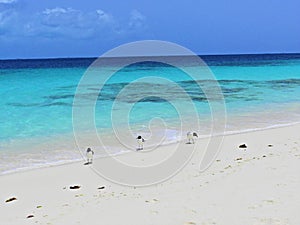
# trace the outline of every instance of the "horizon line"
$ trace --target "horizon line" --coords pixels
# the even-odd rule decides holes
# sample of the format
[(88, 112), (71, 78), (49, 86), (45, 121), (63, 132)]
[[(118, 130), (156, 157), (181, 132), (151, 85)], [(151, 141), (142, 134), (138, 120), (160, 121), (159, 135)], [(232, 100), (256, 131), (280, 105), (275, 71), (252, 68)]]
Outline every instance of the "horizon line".
[[(215, 54), (217, 53), (205, 54), (197, 54), (197, 56), (224, 56), (236, 56), (255, 55), (286, 55), (290, 54), (291, 55), (295, 55), (300, 54), (300, 52), (270, 52), (266, 53), (221, 53)], [(19, 58), (0, 58), (0, 61), (19, 60), (42, 60), (61, 59), (92, 59), (99, 58), (102, 56), (62, 56), (60, 57), (45, 57), (37, 58), (39, 57)], [(176, 54), (172, 55), (147, 55), (143, 56), (139, 55), (117, 56), (113, 57), (102, 57), (105, 58), (116, 58), (135, 57), (177, 57), (181, 56), (185, 57), (190, 56), (194, 56), (192, 55), (179, 55), (181, 54), (175, 55)]]

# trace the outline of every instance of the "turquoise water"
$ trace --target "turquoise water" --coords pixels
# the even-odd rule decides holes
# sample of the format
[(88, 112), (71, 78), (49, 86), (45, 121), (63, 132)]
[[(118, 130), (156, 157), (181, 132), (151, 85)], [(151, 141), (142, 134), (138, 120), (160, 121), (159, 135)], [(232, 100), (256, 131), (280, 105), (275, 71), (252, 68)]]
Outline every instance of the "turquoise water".
[[(80, 158), (79, 152), (75, 151), (76, 146), (73, 135), (72, 108), (77, 85), (88, 67), (94, 59), (54, 59), (50, 60), (10, 60), (0, 61), (0, 154), (1, 173), (23, 168), (27, 168), (76, 160)], [(299, 122), (300, 116), (300, 55), (253, 55), (231, 56), (206, 56), (202, 57), (217, 79), (224, 95), (227, 113), (227, 132), (241, 132), (247, 130), (264, 128)], [(97, 100), (95, 108), (95, 121), (98, 132), (105, 136), (112, 133), (112, 125), (111, 114), (113, 105), (120, 91), (137, 79), (151, 76), (169, 79), (183, 88), (193, 101), (200, 116), (202, 129), (198, 132), (204, 136), (209, 133), (209, 125), (210, 109), (206, 97), (188, 75), (178, 68), (154, 62), (147, 62), (131, 65), (116, 72), (115, 67), (119, 59), (107, 63), (107, 67), (102, 68), (116, 73), (107, 81)], [(168, 95), (172, 101), (180, 102), (181, 94), (173, 92), (171, 85), (158, 83), (154, 80), (143, 83), (120, 98), (114, 109), (115, 116), (113, 121), (117, 126), (126, 129), (128, 120), (135, 134), (141, 132), (147, 133), (149, 122), (154, 118), (160, 118), (166, 122), (164, 126), (159, 121), (155, 126), (156, 132), (168, 128), (170, 142), (181, 138), (177, 131), (179, 116), (177, 112), (170, 102), (160, 98), (150, 96), (135, 103), (125, 120), (124, 109), (143, 91), (152, 89)], [(86, 89), (86, 93), (82, 97), (87, 104), (91, 95), (98, 95), (98, 84), (90, 84)], [(177, 58), (184, 66), (196, 71), (201, 70), (197, 65), (189, 64), (188, 58)], [(193, 124), (189, 117), (189, 108), (182, 114), (187, 124)], [(211, 85), (211, 80), (199, 80), (201, 84), (205, 86)], [(83, 127), (82, 133), (88, 135), (89, 127)], [(122, 152), (116, 146), (112, 146), (115, 152)], [(87, 137), (87, 146), (89, 141)]]

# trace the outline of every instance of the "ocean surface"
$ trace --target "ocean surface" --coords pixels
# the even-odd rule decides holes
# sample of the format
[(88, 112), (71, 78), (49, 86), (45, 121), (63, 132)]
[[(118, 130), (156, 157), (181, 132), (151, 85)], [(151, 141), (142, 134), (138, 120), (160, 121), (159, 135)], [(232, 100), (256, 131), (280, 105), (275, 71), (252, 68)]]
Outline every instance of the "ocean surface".
[[(112, 138), (117, 128), (120, 135), (127, 132), (129, 126), (132, 139), (127, 142), (133, 144), (134, 136), (140, 134), (155, 143), (162, 136), (166, 137), (160, 144), (169, 144), (183, 139), (189, 128), (193, 129), (194, 118), (189, 112), (189, 107), (185, 108), (184, 112), (178, 112), (173, 104), (186, 104), (180, 93), (176, 92), (171, 84), (161, 83), (155, 77), (164, 78), (181, 87), (190, 98), (196, 109), (200, 122), (200, 127), (197, 131), (202, 138), (211, 135), (211, 114), (210, 101), (205, 94), (189, 76), (179, 68), (153, 61), (146, 61), (129, 65), (119, 70), (115, 69), (124, 58), (106, 59), (107, 65), (102, 70), (113, 72), (113, 76), (107, 80), (99, 93), (99, 84), (91, 83), (85, 88), (86, 92), (77, 97), (81, 98), (83, 103), (94, 104), (94, 119), (87, 115), (87, 119), (82, 119), (81, 129), (76, 131), (80, 138), (81, 143), (79, 149), (73, 134), (73, 105), (77, 87), (88, 67), (94, 62), (95, 58), (62, 59), (0, 60), (0, 174), (27, 169), (59, 164), (83, 159), (80, 152), (86, 150), (82, 147), (93, 146), (98, 156), (103, 156), (103, 146), (99, 145), (90, 135), (91, 128), (85, 124), (87, 120), (93, 119), (98, 133), (104, 140), (105, 147), (113, 154), (119, 154), (129, 151), (124, 145), (116, 145)], [(217, 80), (223, 93), (226, 110), (226, 127), (224, 132), (221, 128), (216, 130), (213, 134), (236, 133), (287, 125), (300, 122), (300, 54), (267, 54), (265, 55), (237, 55), (201, 56)], [(197, 71), (201, 71), (201, 67), (190, 62), (188, 56), (178, 56), (171, 59), (181, 64), (181, 68), (187, 68)], [(122, 95), (118, 95), (135, 80), (145, 78), (154, 77), (130, 89)], [(213, 81), (205, 79), (196, 81), (200, 84), (209, 87)], [(139, 98), (142, 94), (150, 90), (148, 97)], [(216, 120), (224, 114), (216, 112), (214, 116)], [(97, 96), (96, 101), (92, 101), (90, 96)], [(128, 114), (127, 107), (131, 106)], [(182, 123), (184, 128), (182, 132)]]

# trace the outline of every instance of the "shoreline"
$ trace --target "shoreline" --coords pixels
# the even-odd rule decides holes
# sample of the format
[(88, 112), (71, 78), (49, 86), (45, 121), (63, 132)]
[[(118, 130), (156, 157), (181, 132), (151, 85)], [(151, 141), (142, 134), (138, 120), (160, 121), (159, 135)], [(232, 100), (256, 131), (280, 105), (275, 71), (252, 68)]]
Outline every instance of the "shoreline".
[[(80, 155), (85, 152), (83, 152), (76, 148), (76, 146), (74, 147), (78, 150), (74, 150), (78, 155), (79, 157), (82, 156), (82, 158), (65, 159), (58, 161), (47, 163), (47, 165), (33, 165), (26, 167), (22, 167), (6, 171), (0, 173), (0, 179), (2, 175), (3, 176), (12, 174), (16, 173), (20, 173), (29, 171), (41, 169), (45, 168), (49, 168), (71, 164), (75, 164), (85, 160), (84, 155)], [(271, 125), (266, 127), (260, 128), (252, 128), (243, 130), (235, 131), (225, 131), (225, 134), (216, 134), (211, 137), (216, 137), (225, 136), (223, 137), (234, 135), (245, 134), (255, 132), (277, 129), (296, 126), (300, 124), (300, 122), (290, 122), (292, 123), (283, 124)], [(130, 154), (132, 150), (126, 149), (122, 149), (124, 150), (111, 154), (111, 156), (101, 155), (96, 156), (95, 158), (99, 159), (107, 157), (115, 156), (125, 154)], [(172, 147), (172, 145), (176, 145), (178, 143), (183, 142), (186, 140), (185, 136), (181, 139), (180, 139), (161, 144), (161, 145), (156, 147), (158, 148), (166, 146)], [(200, 135), (198, 139), (208, 139), (212, 136), (208, 135)], [(66, 135), (70, 137), (70, 134)]]
[[(207, 170), (200, 172), (199, 167), (202, 151), (205, 144), (202, 139), (197, 141), (198, 149), (186, 166), (174, 176), (162, 183), (138, 188), (119, 185), (111, 182), (96, 174), (90, 166), (84, 166), (82, 162), (73, 163), (0, 176), (0, 207), (3, 212), (2, 221), (7, 225), (14, 224), (79, 224), (83, 223), (98, 224), (100, 219), (104, 224), (225, 224), (291, 225), (300, 223), (300, 218), (295, 210), (300, 206), (300, 197), (298, 193), (300, 186), (299, 172), (300, 148), (300, 123), (298, 125), (225, 136), (219, 153), (215, 161)], [(172, 153), (174, 149), (173, 145), (159, 147), (161, 154), (154, 154), (158, 151), (139, 153), (124, 154), (115, 157), (124, 162), (140, 165), (147, 165), (156, 162)], [(181, 151), (190, 151), (193, 145), (183, 145)], [(247, 143), (247, 149), (239, 149), (238, 146), (243, 143)], [(80, 185), (79, 190), (70, 190), (71, 185)], [(4, 201), (15, 196), (17, 200), (8, 203)], [(101, 163), (101, 159), (96, 159), (96, 163)]]

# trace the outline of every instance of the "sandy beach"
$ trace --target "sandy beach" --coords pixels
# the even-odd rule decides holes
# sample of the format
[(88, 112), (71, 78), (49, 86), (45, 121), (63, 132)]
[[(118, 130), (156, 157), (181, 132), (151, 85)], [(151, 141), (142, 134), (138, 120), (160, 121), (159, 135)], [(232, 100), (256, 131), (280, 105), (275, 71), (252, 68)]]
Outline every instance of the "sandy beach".
[[(31, 224), (64, 225), (69, 224), (142, 225), (153, 224), (158, 225), (175, 224), (190, 225), (195, 224), (208, 225), (212, 224), (245, 225), (249, 224), (262, 225), (292, 225), (300, 224), (300, 217), (297, 212), (300, 207), (300, 197), (299, 193), (300, 183), (300, 132), (300, 125), (291, 126), (225, 136), (221, 150), (214, 163), (205, 172), (199, 172), (200, 154), (197, 150), (189, 164), (175, 176), (165, 182), (147, 187), (127, 187), (110, 182), (96, 174), (89, 166), (84, 166), (84, 161), (77, 163), (4, 175), (0, 177), (0, 225)], [(129, 160), (133, 158), (143, 161), (141, 154), (129, 153), (118, 156)], [(156, 151), (172, 151), (173, 145), (159, 147)], [(186, 145), (180, 150), (187, 151), (191, 150), (191, 145)], [(244, 143), (248, 145), (246, 149), (240, 149), (239, 145)], [(81, 186), (77, 189), (70, 189), (71, 186)], [(146, 152), (143, 156), (148, 157)]]
[(11, 0), (0, 0), (0, 225), (300, 225), (300, 101), (300, 0), (274, 1), (261, 0), (245, 1), (82, 1), (50, 0), (41, 1)]

